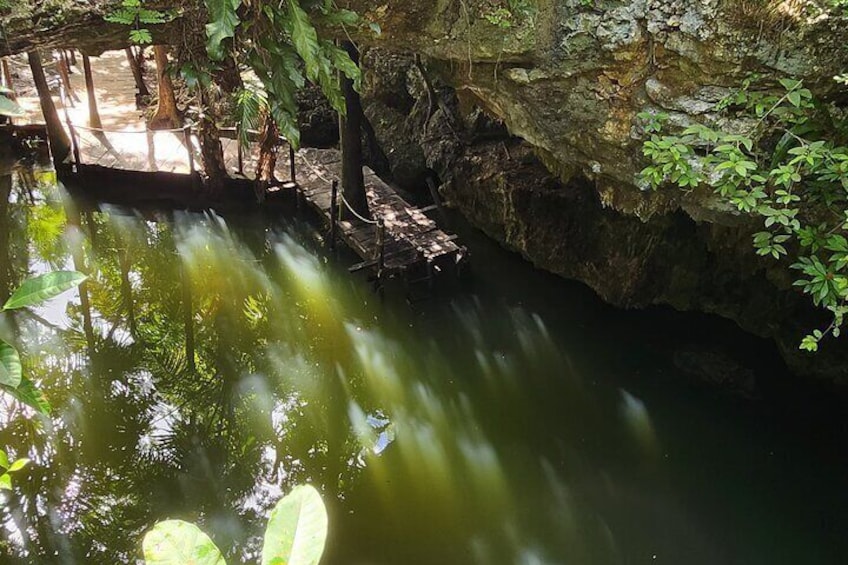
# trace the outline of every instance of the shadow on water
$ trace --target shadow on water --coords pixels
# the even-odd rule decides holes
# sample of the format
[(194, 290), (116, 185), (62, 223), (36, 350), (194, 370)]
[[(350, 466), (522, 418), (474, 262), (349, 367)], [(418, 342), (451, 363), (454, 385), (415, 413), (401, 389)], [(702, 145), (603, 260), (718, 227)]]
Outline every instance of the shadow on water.
[[(330, 509), (330, 540), (325, 563), (439, 563), (720, 564), (839, 563), (848, 555), (848, 463), (845, 452), (844, 404), (787, 374), (773, 347), (716, 318), (661, 309), (629, 313), (606, 306), (585, 287), (539, 272), (454, 218), (474, 261), (473, 279), (411, 307), (392, 293), (383, 301), (345, 271), (354, 258), (326, 254), (312, 225), (290, 215), (234, 214), (124, 209), (114, 205), (76, 208), (43, 173), (28, 187), (10, 183), (0, 230), (9, 251), (7, 286), (14, 287), (28, 273), (75, 267), (91, 275), (87, 286), (29, 315), (4, 316), (0, 336), (17, 342), (27, 358), (27, 370), (46, 390), (55, 411), (43, 420), (3, 399), (0, 445), (34, 460), (0, 510), (5, 560), (11, 563), (124, 563), (137, 559), (141, 536), (156, 520), (177, 517), (200, 522), (233, 562), (256, 562), (267, 510), (295, 483), (311, 482), (320, 488)], [(789, 383), (805, 394), (785, 394)], [(726, 376), (734, 386), (713, 386)]]

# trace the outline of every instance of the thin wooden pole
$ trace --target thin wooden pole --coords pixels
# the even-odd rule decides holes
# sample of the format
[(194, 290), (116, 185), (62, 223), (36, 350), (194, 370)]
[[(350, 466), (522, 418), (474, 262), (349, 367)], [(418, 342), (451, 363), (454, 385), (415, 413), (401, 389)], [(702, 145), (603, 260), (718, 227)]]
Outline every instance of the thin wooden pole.
[(331, 195), (330, 218), (330, 239), (329, 243), (330, 249), (335, 249), (336, 234), (338, 217), (338, 181), (334, 179), (332, 182)]
[(243, 147), (240, 139), (236, 136), (237, 148), (237, 152), (238, 168), (237, 170), (238, 174), (244, 176), (243, 150)]
[(69, 76), (69, 68), (63, 51), (59, 51), (58, 68), (62, 84), (63, 83), (66, 93), (66, 98), (72, 107), (74, 107), (76, 102), (80, 101), (72, 87)]
[(186, 147), (188, 155), (188, 159), (189, 167), (191, 174), (195, 173), (195, 166), (193, 153), (192, 149), (191, 132), (191, 125), (186, 125), (183, 129)]
[(382, 291), (382, 281), (384, 268), (385, 248), (385, 226), (382, 218), (378, 217), (376, 229), (376, 257), (377, 279), (378, 288)]
[(290, 174), (291, 182), (296, 185), (297, 181), (296, 176), (295, 151), (293, 145), (289, 141), (289, 150), (290, 170)]
[(12, 80), (11, 70), (9, 65), (8, 58), (4, 57), (2, 60), (2, 66), (4, 86), (10, 90), (14, 90), (13, 79)]

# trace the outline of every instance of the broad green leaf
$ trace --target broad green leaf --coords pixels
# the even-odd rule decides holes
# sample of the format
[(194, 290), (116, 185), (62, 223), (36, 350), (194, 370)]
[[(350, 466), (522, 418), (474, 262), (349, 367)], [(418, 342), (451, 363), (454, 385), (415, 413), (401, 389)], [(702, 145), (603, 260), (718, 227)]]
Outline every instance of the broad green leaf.
[(146, 565), (226, 565), (223, 557), (214, 542), (195, 525), (181, 520), (167, 520), (157, 524), (143, 538), (143, 553)]
[(2, 309), (8, 310), (31, 306), (48, 300), (82, 283), (87, 277), (81, 273), (74, 271), (56, 271), (28, 279), (14, 292)]
[(22, 376), (22, 368), (20, 358), (16, 349), (12, 346), (4, 341), (0, 340), (0, 384), (13, 388), (17, 388), (21, 384)]
[(241, 22), (236, 13), (241, 4), (241, 0), (205, 0), (210, 21), (206, 26), (207, 46), (207, 52), (211, 60), (218, 61), (223, 59), (225, 53), (222, 44), (226, 39), (234, 37), (236, 29)]
[(0, 449), (0, 468), (4, 469), (4, 470), (8, 469), (10, 465), (9, 463), (8, 456), (4, 450)]
[(51, 408), (49, 403), (41, 391), (27, 377), (22, 377), (20, 385), (16, 388), (9, 387), (0, 385), (1, 390), (11, 395), (21, 402), (33, 408), (42, 414), (49, 415)]
[(272, 511), (266, 531), (262, 555), (262, 565), (317, 565), (323, 553), (326, 540), (328, 519), (325, 507), (320, 495), (315, 488), (309, 485), (296, 486), (287, 496), (280, 500)]
[(31, 461), (27, 458), (22, 458), (15, 461), (9, 468), (9, 472), (15, 472), (21, 470)]
[(5, 474), (0, 475), (0, 489), (11, 490), (12, 486), (11, 477), (8, 473), (3, 473)]

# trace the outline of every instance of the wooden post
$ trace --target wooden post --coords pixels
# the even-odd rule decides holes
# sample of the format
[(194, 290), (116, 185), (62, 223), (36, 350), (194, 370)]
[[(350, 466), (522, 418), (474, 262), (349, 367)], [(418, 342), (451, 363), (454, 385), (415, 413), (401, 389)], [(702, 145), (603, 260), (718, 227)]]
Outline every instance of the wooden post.
[(65, 55), (63, 50), (60, 49), (57, 64), (61, 81), (64, 86), (66, 93), (66, 101), (74, 108), (75, 103), (80, 101), (72, 87), (69, 76), (69, 69)]
[(72, 122), (68, 118), (68, 126), (70, 134), (72, 150), (74, 161), (77, 166), (81, 165), (81, 158), (77, 132)]
[(188, 161), (189, 165), (190, 173), (195, 173), (195, 166), (193, 153), (192, 149), (191, 132), (191, 125), (186, 125), (183, 129), (186, 147), (188, 155)]
[(11, 72), (7, 56), (2, 59), (2, 66), (4, 86), (10, 90), (14, 90), (14, 87)]
[(297, 183), (296, 178), (295, 152), (293, 146), (289, 140), (289, 149), (290, 171), (290, 176), (291, 182), (295, 184)]
[(338, 181), (334, 179), (332, 182), (330, 212), (330, 248), (335, 250), (336, 233), (338, 217)]
[(243, 151), (242, 143), (238, 135), (236, 135), (237, 149), (237, 154), (238, 168), (237, 170), (238, 174), (244, 176)]
[(380, 290), (382, 290), (382, 281), (384, 268), (385, 250), (384, 252), (385, 240), (385, 226), (382, 218), (378, 218), (376, 228), (376, 255), (377, 281)]
[(191, 173), (195, 173), (195, 168), (194, 157), (192, 149), (191, 130), (191, 126), (186, 124), (183, 128), (185, 143), (187, 151), (189, 167)]

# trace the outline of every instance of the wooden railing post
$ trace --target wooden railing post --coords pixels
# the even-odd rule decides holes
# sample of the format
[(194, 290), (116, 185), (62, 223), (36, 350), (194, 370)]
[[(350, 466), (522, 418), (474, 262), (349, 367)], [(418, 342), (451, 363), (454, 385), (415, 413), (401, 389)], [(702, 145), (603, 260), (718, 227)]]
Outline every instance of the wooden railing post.
[(241, 142), (238, 135), (236, 135), (237, 148), (238, 174), (244, 176), (243, 152), (243, 148)]
[(338, 205), (337, 201), (338, 197), (338, 181), (334, 179), (332, 182), (331, 194), (330, 213), (330, 248), (335, 250), (336, 233), (338, 217)]
[(289, 148), (290, 170), (290, 177), (292, 183), (296, 184), (296, 175), (295, 156), (295, 152), (292, 144), (289, 141)]
[(378, 218), (376, 228), (376, 255), (377, 278), (379, 282), (382, 278), (384, 268), (385, 250), (384, 252), (385, 242), (385, 226), (382, 218)]
[(82, 164), (79, 146), (78, 137), (76, 129), (73, 125), (69, 119), (68, 124), (71, 140), (73, 157), (76, 165), (78, 167)]
[(188, 161), (189, 165), (190, 173), (195, 173), (195, 168), (194, 157), (192, 149), (191, 134), (191, 125), (186, 125), (183, 129), (186, 147), (188, 155)]

